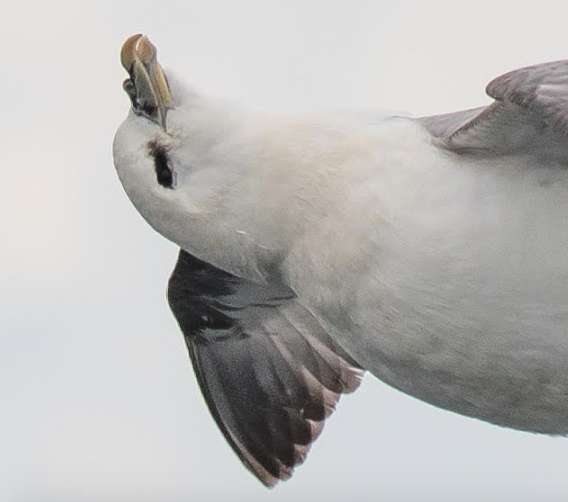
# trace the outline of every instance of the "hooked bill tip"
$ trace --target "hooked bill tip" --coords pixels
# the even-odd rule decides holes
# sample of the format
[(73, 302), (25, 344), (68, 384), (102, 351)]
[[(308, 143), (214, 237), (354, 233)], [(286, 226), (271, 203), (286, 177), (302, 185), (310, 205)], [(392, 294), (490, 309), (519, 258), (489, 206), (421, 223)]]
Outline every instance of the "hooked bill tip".
[(129, 37), (124, 43), (121, 49), (120, 57), (122, 65), (127, 72), (130, 72), (133, 64), (135, 60), (135, 54), (136, 46), (138, 41), (142, 36), (142, 34), (136, 34)]
[(146, 65), (151, 63), (156, 60), (157, 52), (156, 48), (145, 35), (137, 39), (135, 50), (136, 54), (141, 62)]
[(155, 47), (146, 36), (140, 34), (136, 34), (129, 37), (124, 43), (122, 47), (120, 56), (122, 65), (127, 72), (131, 72), (133, 64), (137, 59), (144, 64), (148, 64), (156, 59), (157, 52)]

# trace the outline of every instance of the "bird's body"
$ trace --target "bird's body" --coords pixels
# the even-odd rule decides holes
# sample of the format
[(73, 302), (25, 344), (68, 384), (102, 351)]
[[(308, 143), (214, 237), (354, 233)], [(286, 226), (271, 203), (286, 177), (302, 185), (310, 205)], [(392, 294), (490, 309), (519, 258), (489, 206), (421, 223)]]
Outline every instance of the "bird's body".
[[(276, 273), (324, 323), (340, 345), (363, 366), (387, 383), (431, 403), (508, 426), (556, 434), (568, 433), (568, 344), (568, 169), (535, 166), (530, 158), (470, 159), (438, 151), (421, 125), (405, 118), (385, 118), (369, 123), (366, 118), (312, 117), (293, 119), (246, 116), (247, 127), (230, 130), (225, 137), (216, 137), (213, 150), (207, 146), (224, 124), (209, 121), (222, 111), (214, 109), (202, 116), (206, 123), (190, 123), (195, 115), (183, 109), (178, 112), (187, 127), (200, 133), (203, 145), (180, 139), (183, 148), (168, 147), (173, 167), (182, 157), (197, 167), (186, 180), (192, 191), (183, 193), (176, 211), (148, 206), (148, 187), (129, 194), (143, 216), (161, 233), (192, 254), (228, 272), (255, 281), (269, 281)], [(163, 138), (164, 145), (176, 145), (175, 113), (169, 114), (171, 138)], [(148, 139), (141, 135), (140, 151), (144, 151)], [(131, 185), (124, 179), (127, 192)]]
[[(167, 132), (132, 112), (118, 131), (114, 147), (115, 163), (127, 194), (150, 225), (199, 260), (259, 288), (282, 287), (325, 331), (350, 363), (370, 372), (390, 385), (434, 405), (508, 427), (551, 434), (568, 434), (568, 146), (563, 148), (564, 132), (543, 113), (534, 123), (525, 117), (524, 105), (505, 103), (486, 120), (480, 111), (467, 111), (460, 115), (421, 119), (365, 114), (335, 114), (300, 117), (271, 116), (241, 110), (183, 89), (181, 84), (170, 82), (172, 93), (179, 100), (167, 114)], [(163, 153), (172, 176), (171, 187), (156, 183), (156, 149)], [(511, 113), (523, 124), (516, 129)], [(298, 333), (306, 330), (291, 319)]]

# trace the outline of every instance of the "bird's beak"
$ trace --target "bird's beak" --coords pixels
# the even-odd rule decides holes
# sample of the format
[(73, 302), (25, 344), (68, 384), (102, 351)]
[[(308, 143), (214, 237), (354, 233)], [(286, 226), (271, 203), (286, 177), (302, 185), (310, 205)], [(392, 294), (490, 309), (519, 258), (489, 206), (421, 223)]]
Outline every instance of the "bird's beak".
[(121, 63), (130, 76), (122, 85), (131, 98), (135, 112), (144, 115), (158, 123), (166, 131), (166, 118), (167, 110), (172, 108), (172, 98), (167, 80), (157, 60), (157, 50), (147, 37), (140, 34), (136, 34), (128, 38), (123, 45), (121, 51)]

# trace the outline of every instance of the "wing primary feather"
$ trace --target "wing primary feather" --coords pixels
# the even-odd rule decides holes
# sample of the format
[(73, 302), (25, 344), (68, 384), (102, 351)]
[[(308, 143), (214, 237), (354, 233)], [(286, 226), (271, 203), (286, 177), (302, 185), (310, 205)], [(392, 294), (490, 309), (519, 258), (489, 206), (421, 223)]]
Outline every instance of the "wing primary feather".
[(292, 291), (280, 283), (259, 285), (228, 274), (182, 251), (168, 285), (168, 301), (184, 335), (194, 370), (204, 398), (213, 417), (228, 443), (244, 465), (265, 485), (270, 487), (292, 475), (294, 468), (305, 460), (311, 446), (320, 434), (326, 418), (332, 413), (341, 394), (353, 391), (359, 384), (363, 371), (332, 339), (313, 315), (303, 307)]

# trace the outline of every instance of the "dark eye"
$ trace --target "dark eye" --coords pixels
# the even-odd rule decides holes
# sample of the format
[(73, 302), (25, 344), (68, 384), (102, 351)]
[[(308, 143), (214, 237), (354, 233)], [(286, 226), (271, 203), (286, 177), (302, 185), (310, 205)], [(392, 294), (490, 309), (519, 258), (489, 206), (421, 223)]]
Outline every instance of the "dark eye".
[(173, 189), (174, 187), (174, 175), (172, 170), (169, 165), (169, 160), (167, 152), (167, 149), (155, 142), (150, 142), (148, 146), (150, 153), (153, 158), (157, 181), (160, 185), (166, 188)]

